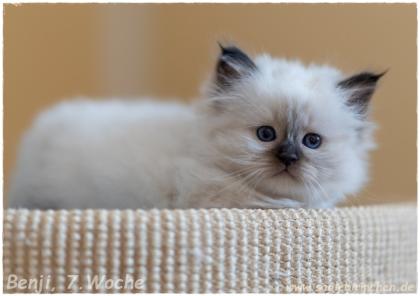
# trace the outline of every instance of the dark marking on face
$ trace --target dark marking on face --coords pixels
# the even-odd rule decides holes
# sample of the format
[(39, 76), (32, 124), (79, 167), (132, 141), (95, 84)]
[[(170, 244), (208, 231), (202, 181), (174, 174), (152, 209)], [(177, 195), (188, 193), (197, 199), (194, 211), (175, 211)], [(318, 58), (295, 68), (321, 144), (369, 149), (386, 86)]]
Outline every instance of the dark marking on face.
[(291, 165), (297, 161), (298, 161), (300, 157), (300, 153), (298, 148), (296, 144), (288, 139), (284, 141), (277, 147), (276, 152), (276, 156), (286, 167)]
[(299, 143), (300, 143), (299, 138), (298, 140), (299, 133), (298, 118), (298, 114), (294, 108), (290, 108), (287, 113), (287, 124), (285, 128), (285, 134), (284, 138), (280, 144), (275, 148), (274, 153), (277, 159), (279, 159), (286, 167), (291, 165), (296, 162), (301, 158), (302, 154)]

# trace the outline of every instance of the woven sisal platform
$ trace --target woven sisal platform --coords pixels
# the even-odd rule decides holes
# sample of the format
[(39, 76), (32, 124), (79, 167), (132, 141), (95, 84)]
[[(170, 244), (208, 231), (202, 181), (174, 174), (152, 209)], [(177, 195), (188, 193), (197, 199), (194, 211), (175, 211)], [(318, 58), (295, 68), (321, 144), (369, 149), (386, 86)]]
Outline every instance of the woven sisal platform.
[[(100, 210), (50, 211), (6, 210), (4, 214), (4, 289), (8, 292), (63, 291), (86, 292), (124, 292), (311, 292), (388, 292), (415, 292), (416, 276), (416, 208), (415, 204), (402, 204), (326, 210), (179, 210), (145, 211), (141, 210), (111, 211)], [(22, 285), (26, 280), (32, 280), (32, 285)]]

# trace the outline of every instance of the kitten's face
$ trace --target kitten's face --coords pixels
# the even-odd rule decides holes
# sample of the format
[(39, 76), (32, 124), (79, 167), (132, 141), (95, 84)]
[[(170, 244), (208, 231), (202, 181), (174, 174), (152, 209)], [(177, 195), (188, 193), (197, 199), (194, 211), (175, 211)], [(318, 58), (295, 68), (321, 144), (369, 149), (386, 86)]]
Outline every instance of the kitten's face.
[(209, 125), (215, 149), (220, 153), (219, 164), (227, 172), (240, 178), (259, 193), (262, 204), (267, 203), (273, 206), (298, 206), (321, 207), (334, 205), (346, 195), (356, 193), (367, 179), (367, 152), (373, 145), (371, 133), (372, 125), (367, 119), (368, 102), (372, 94), (379, 75), (364, 73), (346, 79), (337, 71), (328, 67), (312, 66), (306, 67), (299, 63), (273, 59), (267, 56), (262, 56), (253, 61), (236, 48), (226, 48), (223, 52), (218, 63), (215, 88), (210, 93), (210, 101)]

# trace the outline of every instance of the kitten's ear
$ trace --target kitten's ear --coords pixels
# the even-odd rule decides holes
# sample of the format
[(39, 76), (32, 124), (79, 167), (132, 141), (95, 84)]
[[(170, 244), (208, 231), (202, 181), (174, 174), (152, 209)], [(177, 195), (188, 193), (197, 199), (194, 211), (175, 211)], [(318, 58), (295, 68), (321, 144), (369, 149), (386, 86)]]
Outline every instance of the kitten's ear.
[(235, 46), (225, 47), (219, 44), (221, 51), (218, 60), (216, 68), (216, 73), (215, 82), (219, 89), (225, 90), (232, 86), (234, 82), (240, 79), (249, 75), (258, 68), (256, 66), (254, 63), (245, 53)]
[(382, 76), (387, 72), (377, 74), (369, 72), (363, 72), (352, 76), (343, 80), (338, 83), (338, 87), (349, 92), (347, 100), (347, 104), (355, 109), (360, 115), (365, 115), (368, 109), (369, 103), (372, 96), (376, 88), (377, 83)]

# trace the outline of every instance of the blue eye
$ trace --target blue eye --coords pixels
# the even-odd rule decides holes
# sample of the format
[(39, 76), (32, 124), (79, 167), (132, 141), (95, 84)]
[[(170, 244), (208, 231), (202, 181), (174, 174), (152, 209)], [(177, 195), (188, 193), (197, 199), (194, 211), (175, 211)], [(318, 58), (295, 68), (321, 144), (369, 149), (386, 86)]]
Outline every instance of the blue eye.
[(273, 141), (276, 139), (276, 133), (274, 128), (270, 126), (262, 126), (257, 129), (257, 135), (258, 139), (264, 142), (268, 142)]
[(307, 147), (311, 149), (316, 149), (321, 146), (322, 140), (321, 136), (315, 133), (309, 133), (305, 135), (302, 141), (303, 144)]

